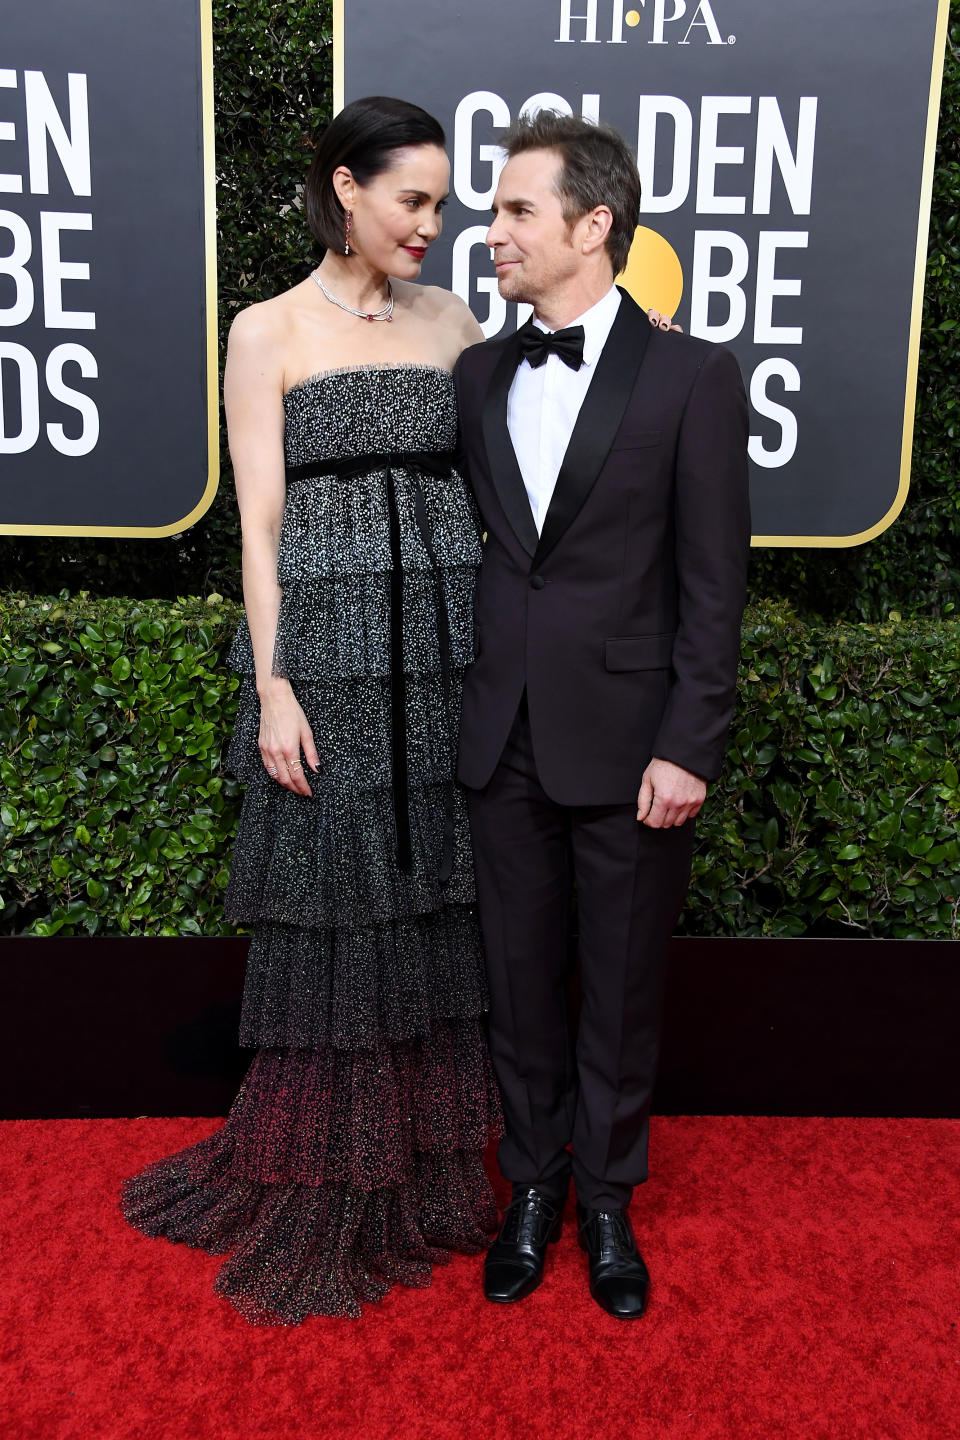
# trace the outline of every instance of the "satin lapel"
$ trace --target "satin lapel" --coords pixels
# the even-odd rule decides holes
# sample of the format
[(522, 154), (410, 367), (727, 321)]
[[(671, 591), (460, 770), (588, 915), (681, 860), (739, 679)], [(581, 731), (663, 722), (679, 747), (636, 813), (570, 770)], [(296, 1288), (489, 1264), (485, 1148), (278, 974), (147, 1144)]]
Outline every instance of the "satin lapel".
[(628, 295), (621, 290), (621, 303), (609, 335), (599, 358), (565, 453), (534, 557), (534, 566), (539, 565), (568, 529), (592, 490), (622, 421), (649, 341), (650, 327), (648, 319)]
[(491, 378), (482, 409), (482, 428), (492, 480), (499, 500), (508, 521), (525, 551), (532, 556), (537, 548), (539, 536), (507, 424), (507, 399), (519, 359), (519, 343), (514, 335), (507, 341)]

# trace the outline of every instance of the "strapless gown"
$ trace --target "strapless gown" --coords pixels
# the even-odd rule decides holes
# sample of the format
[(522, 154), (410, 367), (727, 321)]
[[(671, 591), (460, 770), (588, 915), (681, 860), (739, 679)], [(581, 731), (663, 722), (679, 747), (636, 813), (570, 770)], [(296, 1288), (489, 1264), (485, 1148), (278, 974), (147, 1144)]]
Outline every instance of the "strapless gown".
[(258, 1050), (224, 1126), (207, 1140), (152, 1165), (124, 1186), (123, 1213), (140, 1231), (228, 1255), (215, 1285), (253, 1323), (298, 1323), (311, 1314), (354, 1316), (394, 1284), (428, 1285), (431, 1266), (454, 1251), (480, 1252), (497, 1218), (481, 1155), (498, 1122), (498, 1101), (481, 1026), (486, 996), (465, 805), (453, 778), (462, 674), (473, 652), (472, 591), (481, 553), (471, 498), (453, 462), (458, 423), (451, 375), (434, 367), (405, 365), (332, 371), (301, 383), (284, 396), (287, 495), (277, 555), (281, 597), (273, 670), (289, 678), (313, 731), (323, 774), (306, 773), (314, 797), (298, 797), (267, 777), (257, 746), (259, 712), (249, 631), (242, 621), (229, 658), (242, 677), (228, 765), (247, 786), (226, 899), (227, 916), (252, 931), (239, 1040)]

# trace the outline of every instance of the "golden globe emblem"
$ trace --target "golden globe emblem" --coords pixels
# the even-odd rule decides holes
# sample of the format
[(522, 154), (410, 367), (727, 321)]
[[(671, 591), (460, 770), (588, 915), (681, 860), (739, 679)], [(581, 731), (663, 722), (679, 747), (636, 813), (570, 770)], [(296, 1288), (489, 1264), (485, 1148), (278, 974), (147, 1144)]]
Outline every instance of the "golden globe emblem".
[(675, 315), (683, 293), (683, 272), (678, 256), (667, 240), (649, 227), (637, 226), (625, 269), (617, 278), (618, 282), (644, 310), (654, 308), (667, 317)]

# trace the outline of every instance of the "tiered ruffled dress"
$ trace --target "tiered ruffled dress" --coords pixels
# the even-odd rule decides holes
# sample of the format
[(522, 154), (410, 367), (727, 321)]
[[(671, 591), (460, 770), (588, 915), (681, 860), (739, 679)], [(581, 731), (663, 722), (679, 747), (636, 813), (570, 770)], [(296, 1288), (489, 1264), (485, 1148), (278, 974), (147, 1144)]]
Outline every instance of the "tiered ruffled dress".
[(201, 1143), (153, 1165), (124, 1185), (123, 1213), (142, 1232), (229, 1255), (215, 1285), (251, 1322), (298, 1323), (310, 1314), (353, 1315), (396, 1283), (427, 1285), (431, 1266), (455, 1251), (480, 1252), (497, 1218), (481, 1155), (498, 1118), (498, 1101), (481, 1028), (486, 999), (465, 807), (452, 775), (462, 673), (472, 656), (472, 591), (480, 550), (471, 500), (455, 467), (456, 407), (451, 376), (435, 367), (404, 365), (333, 371), (299, 384), (284, 397), (288, 488), (277, 561), (282, 596), (273, 669), (289, 678), (313, 731), (323, 774), (305, 771), (314, 797), (298, 797), (267, 777), (258, 749), (259, 708), (248, 628), (241, 623), (230, 658), (243, 677), (229, 765), (247, 785), (227, 897), (227, 915), (252, 929), (240, 1038), (258, 1051), (223, 1128)]

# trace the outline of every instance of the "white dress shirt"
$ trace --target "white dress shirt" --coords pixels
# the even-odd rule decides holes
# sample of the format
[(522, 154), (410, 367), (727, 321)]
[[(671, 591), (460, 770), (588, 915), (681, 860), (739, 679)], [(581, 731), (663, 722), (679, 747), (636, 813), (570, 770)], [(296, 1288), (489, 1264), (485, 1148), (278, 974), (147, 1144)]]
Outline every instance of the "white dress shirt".
[[(541, 533), (563, 459), (597, 362), (614, 321), (621, 298), (616, 286), (612, 286), (602, 299), (570, 324), (584, 327), (583, 365), (575, 371), (557, 355), (550, 353), (543, 364), (534, 369), (524, 357), (517, 370), (508, 395), (507, 424), (538, 532)], [(535, 318), (533, 324), (549, 334), (548, 327)]]

